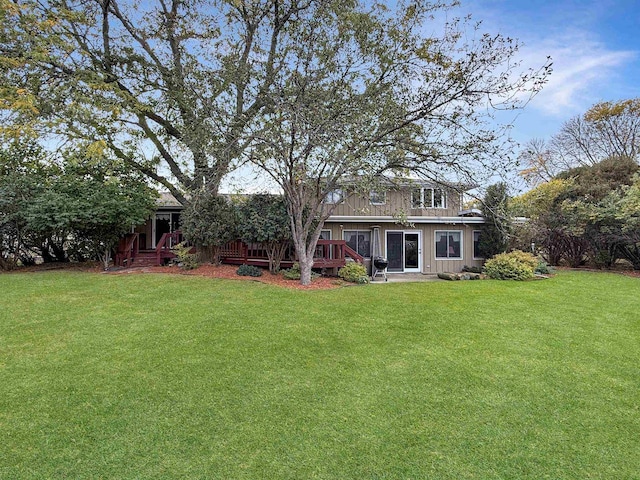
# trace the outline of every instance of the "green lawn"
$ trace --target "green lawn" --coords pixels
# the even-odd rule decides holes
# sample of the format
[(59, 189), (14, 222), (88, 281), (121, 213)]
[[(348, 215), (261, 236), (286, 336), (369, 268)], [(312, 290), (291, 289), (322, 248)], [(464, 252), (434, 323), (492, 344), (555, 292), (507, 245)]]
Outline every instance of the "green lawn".
[(251, 282), (220, 281), (190, 276), (126, 275), (51, 272), (0, 275), (0, 479), (254, 478), (259, 479), (625, 479), (640, 478), (640, 279), (600, 273), (563, 273), (550, 280), (524, 283), (488, 281), (374, 285), (319, 292), (290, 291)]

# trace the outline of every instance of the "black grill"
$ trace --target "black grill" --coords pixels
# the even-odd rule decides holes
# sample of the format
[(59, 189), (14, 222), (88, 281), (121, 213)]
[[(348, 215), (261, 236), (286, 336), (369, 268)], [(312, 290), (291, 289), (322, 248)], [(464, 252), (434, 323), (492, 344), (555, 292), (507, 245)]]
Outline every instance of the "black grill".
[(379, 256), (375, 257), (373, 262), (376, 269), (379, 270), (383, 270), (387, 268), (388, 264), (388, 262), (386, 258)]

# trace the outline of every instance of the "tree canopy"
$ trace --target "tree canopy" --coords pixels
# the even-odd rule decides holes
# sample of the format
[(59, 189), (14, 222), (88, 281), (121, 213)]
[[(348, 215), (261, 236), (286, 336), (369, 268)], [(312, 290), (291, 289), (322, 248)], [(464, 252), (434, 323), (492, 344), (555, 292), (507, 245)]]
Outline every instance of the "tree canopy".
[(77, 259), (102, 259), (106, 268), (112, 250), (120, 236), (130, 231), (132, 225), (143, 223), (155, 207), (155, 192), (148, 187), (139, 173), (132, 172), (119, 161), (97, 153), (85, 151), (71, 152), (61, 158), (53, 158), (30, 141), (11, 143), (0, 150), (0, 213), (1, 255), (4, 268), (8, 268), (19, 259), (25, 264), (38, 254), (46, 261), (55, 259), (65, 261), (71, 256)]
[(564, 123), (559, 132), (548, 140), (534, 139), (528, 142), (520, 153), (518, 158), (526, 168), (520, 172), (527, 182), (533, 185), (548, 181), (555, 176), (571, 168), (595, 166), (607, 158), (627, 158), (637, 163), (640, 150), (640, 98), (615, 101), (601, 102), (594, 105), (582, 115), (575, 116)]

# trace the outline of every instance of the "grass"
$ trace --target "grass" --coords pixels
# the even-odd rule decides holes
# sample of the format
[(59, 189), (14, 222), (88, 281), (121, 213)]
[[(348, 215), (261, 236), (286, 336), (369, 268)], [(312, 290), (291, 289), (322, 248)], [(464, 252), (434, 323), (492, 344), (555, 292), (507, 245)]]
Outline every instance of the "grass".
[(524, 283), (498, 281), (376, 285), (310, 292), (290, 291), (260, 284), (179, 276), (141, 275), (121, 276), (65, 272), (0, 275), (0, 479), (78, 478), (327, 479), (632, 479), (640, 476), (640, 279), (597, 273), (563, 273), (550, 280)]

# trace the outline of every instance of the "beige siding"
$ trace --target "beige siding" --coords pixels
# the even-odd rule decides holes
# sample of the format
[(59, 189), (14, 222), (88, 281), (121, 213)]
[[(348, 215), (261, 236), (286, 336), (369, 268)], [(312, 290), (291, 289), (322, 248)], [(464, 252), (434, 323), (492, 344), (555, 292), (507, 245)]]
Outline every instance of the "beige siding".
[(140, 249), (151, 249), (153, 244), (152, 233), (152, 218), (149, 218), (144, 225), (138, 225), (135, 229), (135, 233), (140, 233)]
[(343, 203), (336, 205), (332, 215), (343, 216), (356, 215), (387, 216), (402, 213), (411, 216), (456, 216), (460, 208), (460, 193), (453, 191), (449, 191), (446, 195), (446, 204), (447, 208), (433, 208), (415, 209), (411, 208), (411, 189), (387, 191), (385, 205), (372, 205), (368, 195), (354, 194), (349, 194)]
[[(478, 229), (478, 226), (463, 225), (419, 224), (411, 228), (389, 223), (380, 224), (382, 253), (386, 256), (387, 249), (386, 242), (386, 231), (421, 232), (421, 272), (431, 274), (443, 272), (460, 272), (464, 265), (471, 266), (482, 266), (482, 260), (473, 259), (473, 231)], [(435, 231), (461, 231), (462, 259), (436, 259), (435, 242)], [(343, 239), (342, 231), (347, 230), (365, 230), (372, 231), (372, 223), (346, 223), (338, 224), (333, 222), (325, 224), (325, 229), (332, 230), (332, 239)]]

